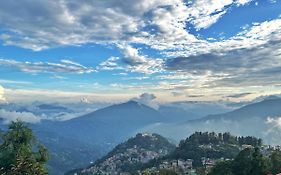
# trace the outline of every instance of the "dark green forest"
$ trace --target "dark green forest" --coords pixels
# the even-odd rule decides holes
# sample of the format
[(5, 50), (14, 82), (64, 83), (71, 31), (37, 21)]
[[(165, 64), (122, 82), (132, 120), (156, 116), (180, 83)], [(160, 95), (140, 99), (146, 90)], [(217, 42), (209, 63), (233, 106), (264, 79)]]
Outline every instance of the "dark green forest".
[(271, 174), (275, 175), (281, 172), (281, 152), (277, 150), (273, 151), (269, 156), (265, 156), (263, 155), (258, 147), (257, 147), (253, 149), (248, 148), (243, 150), (238, 154), (234, 160), (224, 161), (222, 161), (216, 164), (208, 175), (264, 175)]

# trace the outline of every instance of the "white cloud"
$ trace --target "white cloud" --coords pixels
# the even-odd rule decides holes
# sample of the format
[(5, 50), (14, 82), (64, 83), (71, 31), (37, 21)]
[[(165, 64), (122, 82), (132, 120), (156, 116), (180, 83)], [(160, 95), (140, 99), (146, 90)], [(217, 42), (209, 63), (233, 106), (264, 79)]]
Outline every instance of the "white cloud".
[(97, 43), (126, 41), (147, 44), (153, 47), (155, 40), (161, 43), (157, 48), (161, 48), (161, 44), (168, 45), (173, 45), (179, 38), (181, 43), (187, 42), (197, 42), (196, 37), (188, 32), (186, 28), (186, 22), (194, 25), (196, 29), (206, 28), (216, 22), (226, 12), (230, 5), (245, 5), (251, 0), (220, 0), (216, 1), (202, 0), (198, 0), (188, 4), (183, 0), (139, 0), (134, 2), (126, 0), (88, 1), (63, 0), (57, 1), (46, 1), (26, 0), (18, 1), (8, 1), (2, 2), (0, 8), (0, 23), (6, 31), (0, 37), (6, 45), (14, 45), (35, 50), (39, 50), (62, 45), (78, 45), (88, 43)]
[(4, 94), (4, 89), (0, 84), (0, 102), (1, 102), (5, 101)]
[(217, 21), (220, 17), (226, 13), (226, 6), (228, 6), (232, 4), (233, 2), (233, 0), (220, 0), (216, 1), (202, 0), (198, 0), (193, 2), (188, 10), (191, 16), (191, 18), (189, 18), (189, 20), (195, 27), (197, 29), (207, 28), (208, 27)]
[(33, 123), (37, 123), (41, 121), (40, 117), (36, 116), (33, 114), (29, 112), (21, 112), (11, 111), (7, 111), (3, 109), (0, 109), (0, 118), (4, 119), (4, 122), (7, 123), (11, 122), (12, 121), (20, 120), (24, 122)]
[(91, 73), (95, 71), (93, 68), (84, 66), (78, 63), (67, 60), (62, 60), (58, 63), (46, 62), (23, 62), (14, 60), (6, 59), (0, 59), (0, 65), (7, 66), (18, 69), (19, 70), (23, 72), (34, 73), (75, 73), (80, 74), (87, 73)]
[(273, 117), (268, 117), (266, 123), (270, 125), (271, 125), (272, 128), (270, 129), (277, 129), (275, 128), (280, 129), (281, 129), (281, 117), (277, 117), (271, 118)]
[(0, 79), (0, 83), (5, 84), (18, 84), (25, 85), (32, 84), (32, 82), (26, 81), (20, 81), (12, 80)]
[[(155, 0), (151, 1), (145, 0), (137, 1), (133, 3), (127, 0), (118, 1), (114, 0), (104, 1), (86, 1), (64, 0), (54, 2), (44, 1), (41, 2), (24, 0), (20, 2), (9, 1), (1, 3), (0, 12), (0, 18), (1, 24), (9, 31), (3, 38), (6, 45), (15, 45), (36, 50), (39, 50), (58, 45), (73, 45), (86, 43), (128, 39), (131, 35), (139, 32), (141, 28), (145, 25), (144, 14), (157, 7), (162, 5), (173, 4), (171, 0)], [(16, 11), (12, 10), (18, 8), (23, 9)]]
[(124, 55), (123, 63), (127, 64), (126, 69), (132, 72), (138, 72), (148, 74), (150, 74), (163, 71), (163, 66), (164, 62), (162, 59), (152, 58), (148, 58), (140, 54), (138, 49), (131, 47), (133, 46), (128, 45), (124, 44), (126, 45), (119, 45), (119, 47), (122, 51)]
[(241, 5), (245, 5), (255, 0), (236, 0), (236, 2), (238, 6)]
[(111, 57), (105, 61), (104, 61), (98, 65), (97, 70), (122, 70), (130, 72), (135, 72), (147, 74), (151, 74), (163, 71), (163, 66), (164, 62), (162, 59), (156, 58), (147, 58), (147, 57), (140, 54), (138, 49), (131, 46), (127, 44), (118, 44), (118, 46), (121, 50), (124, 56), (123, 60), (118, 57)]
[(134, 48), (129, 45), (119, 45), (119, 48), (123, 51), (124, 57), (124, 62), (128, 64), (129, 65), (134, 66), (136, 65), (145, 63), (148, 60), (143, 56), (139, 55), (139, 53), (138, 49)]
[(110, 57), (110, 58), (106, 60), (99, 64), (100, 65), (96, 68), (99, 70), (123, 70), (124, 68), (118, 64), (118, 62), (120, 58), (118, 57)]
[(98, 89), (100, 90), (104, 90), (104, 92), (100, 93), (98, 92), (94, 93), (86, 92), (74, 92), (62, 90), (38, 89), (30, 89), (32, 90), (24, 89), (5, 89), (5, 97), (7, 101), (17, 103), (31, 103), (37, 100), (44, 101), (44, 103), (74, 103), (81, 102), (81, 99), (85, 97), (92, 102), (99, 103), (116, 103), (122, 101), (124, 101), (130, 99), (136, 95), (134, 94), (129, 92), (123, 93), (125, 92), (108, 93), (111, 88), (111, 87), (106, 86), (102, 86)]
[(269, 0), (269, 2), (273, 4), (277, 2), (277, 0)]
[(148, 93), (144, 93), (142, 94), (138, 97), (133, 98), (132, 100), (140, 103), (154, 108), (158, 108), (158, 106), (156, 102), (154, 101), (157, 97), (153, 94)]
[[(198, 77), (204, 85), (220, 87), (231, 87), (270, 86), (274, 86), (280, 84), (281, 50), (281, 18), (256, 24), (235, 36), (227, 40), (205, 44), (201, 44), (196, 53), (192, 53), (191, 46), (182, 51), (172, 52), (170, 56), (176, 57), (169, 60), (166, 65), (168, 70), (172, 70), (176, 72), (174, 76), (180, 77), (184, 72), (187, 74), (192, 74)], [(212, 77), (212, 81), (210, 81), (210, 77)], [(192, 76), (186, 76), (188, 77), (192, 78)]]

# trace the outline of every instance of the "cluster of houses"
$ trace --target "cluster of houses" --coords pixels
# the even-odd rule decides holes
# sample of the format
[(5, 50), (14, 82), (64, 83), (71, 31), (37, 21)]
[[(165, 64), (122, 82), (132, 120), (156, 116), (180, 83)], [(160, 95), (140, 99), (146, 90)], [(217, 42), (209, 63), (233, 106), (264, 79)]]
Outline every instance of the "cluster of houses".
[(152, 151), (141, 148), (136, 145), (132, 148), (130, 148), (126, 149), (126, 151), (115, 154), (110, 157), (107, 158), (99, 164), (91, 166), (92, 167), (83, 170), (82, 173), (102, 174), (103, 175), (124, 175), (129, 174), (122, 170), (122, 167), (139, 163), (146, 163), (155, 158), (166, 155), (167, 154), (167, 150), (163, 150), (161, 149), (156, 152), (157, 151)]
[[(150, 151), (142, 148), (136, 145), (132, 148), (128, 148), (124, 151), (113, 155), (107, 158), (99, 164), (91, 166), (91, 167), (82, 171), (82, 173), (88, 173), (106, 175), (131, 175), (122, 169), (122, 167), (139, 163), (146, 163), (153, 159), (166, 155), (168, 153), (167, 150)], [(140, 175), (145, 172), (156, 173), (163, 169), (168, 170), (172, 170), (178, 174), (185, 175), (196, 175), (196, 171), (193, 167), (193, 159), (188, 159), (184, 160), (180, 159), (178, 160), (167, 160), (162, 162), (156, 167), (152, 167), (141, 172), (139, 172)], [(215, 165), (218, 161), (227, 160), (223, 158), (219, 159), (211, 159), (206, 157), (202, 157), (201, 160), (203, 166), (207, 172), (211, 170)], [(261, 151), (263, 155), (270, 155), (273, 150), (281, 150), (280, 146), (273, 147), (271, 146), (262, 146)], [(239, 149), (254, 148), (250, 145), (242, 145)], [(206, 147), (211, 148), (213, 145), (202, 145), (202, 147)]]
[(183, 160), (179, 159), (181, 160), (176, 160), (168, 161), (170, 162), (165, 161), (158, 167), (161, 169), (165, 169), (172, 170), (177, 173), (180, 174), (184, 174), (189, 175), (193, 173), (194, 172), (195, 172), (192, 167), (193, 160), (191, 159)]

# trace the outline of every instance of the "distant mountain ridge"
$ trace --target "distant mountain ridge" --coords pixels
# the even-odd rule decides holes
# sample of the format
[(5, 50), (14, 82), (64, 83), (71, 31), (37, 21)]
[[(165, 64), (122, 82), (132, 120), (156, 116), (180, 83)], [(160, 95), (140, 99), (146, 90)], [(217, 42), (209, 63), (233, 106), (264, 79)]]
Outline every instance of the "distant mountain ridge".
[(176, 124), (164, 124), (152, 125), (145, 128), (143, 130), (155, 133), (158, 133), (168, 138), (173, 138), (178, 141), (183, 138), (197, 131), (207, 132), (206, 131), (213, 132), (230, 132), (236, 135), (252, 135), (261, 138), (268, 144), (274, 145), (281, 144), (280, 131), (281, 133), (281, 126), (279, 122), (281, 117), (281, 98), (275, 98), (268, 98), (259, 102), (253, 103), (232, 111), (220, 114), (213, 115), (209, 115), (205, 117)]
[(242, 120), (251, 117), (257, 117), (265, 119), (268, 117), (280, 117), (281, 115), (281, 98), (276, 97), (274, 98), (269, 98), (259, 102), (250, 104), (235, 110), (226, 113), (214, 115), (210, 115), (198, 120), (216, 120), (221, 119), (238, 120)]

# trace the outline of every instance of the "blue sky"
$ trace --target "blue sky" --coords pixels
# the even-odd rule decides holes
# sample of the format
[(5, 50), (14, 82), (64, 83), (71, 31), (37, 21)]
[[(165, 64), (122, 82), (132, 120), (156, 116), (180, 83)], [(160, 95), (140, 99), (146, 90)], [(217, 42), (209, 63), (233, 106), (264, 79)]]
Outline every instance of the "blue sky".
[(0, 100), (7, 101), (44, 100), (45, 96), (52, 96), (55, 102), (70, 96), (75, 100), (88, 97), (92, 102), (98, 99), (111, 100), (125, 100), (146, 92), (156, 94), (158, 101), (201, 100), (247, 100), (262, 95), (277, 94), (281, 93), (281, 4), (280, 0), (196, 0), (192, 1), (174, 0), (143, 0), (133, 1), (129, 0), (87, 1), (64, 0), (51, 2), (46, 0), (38, 1), (23, 0), (19, 2), (13, 0), (5, 2), (0, 2), (0, 86)]

